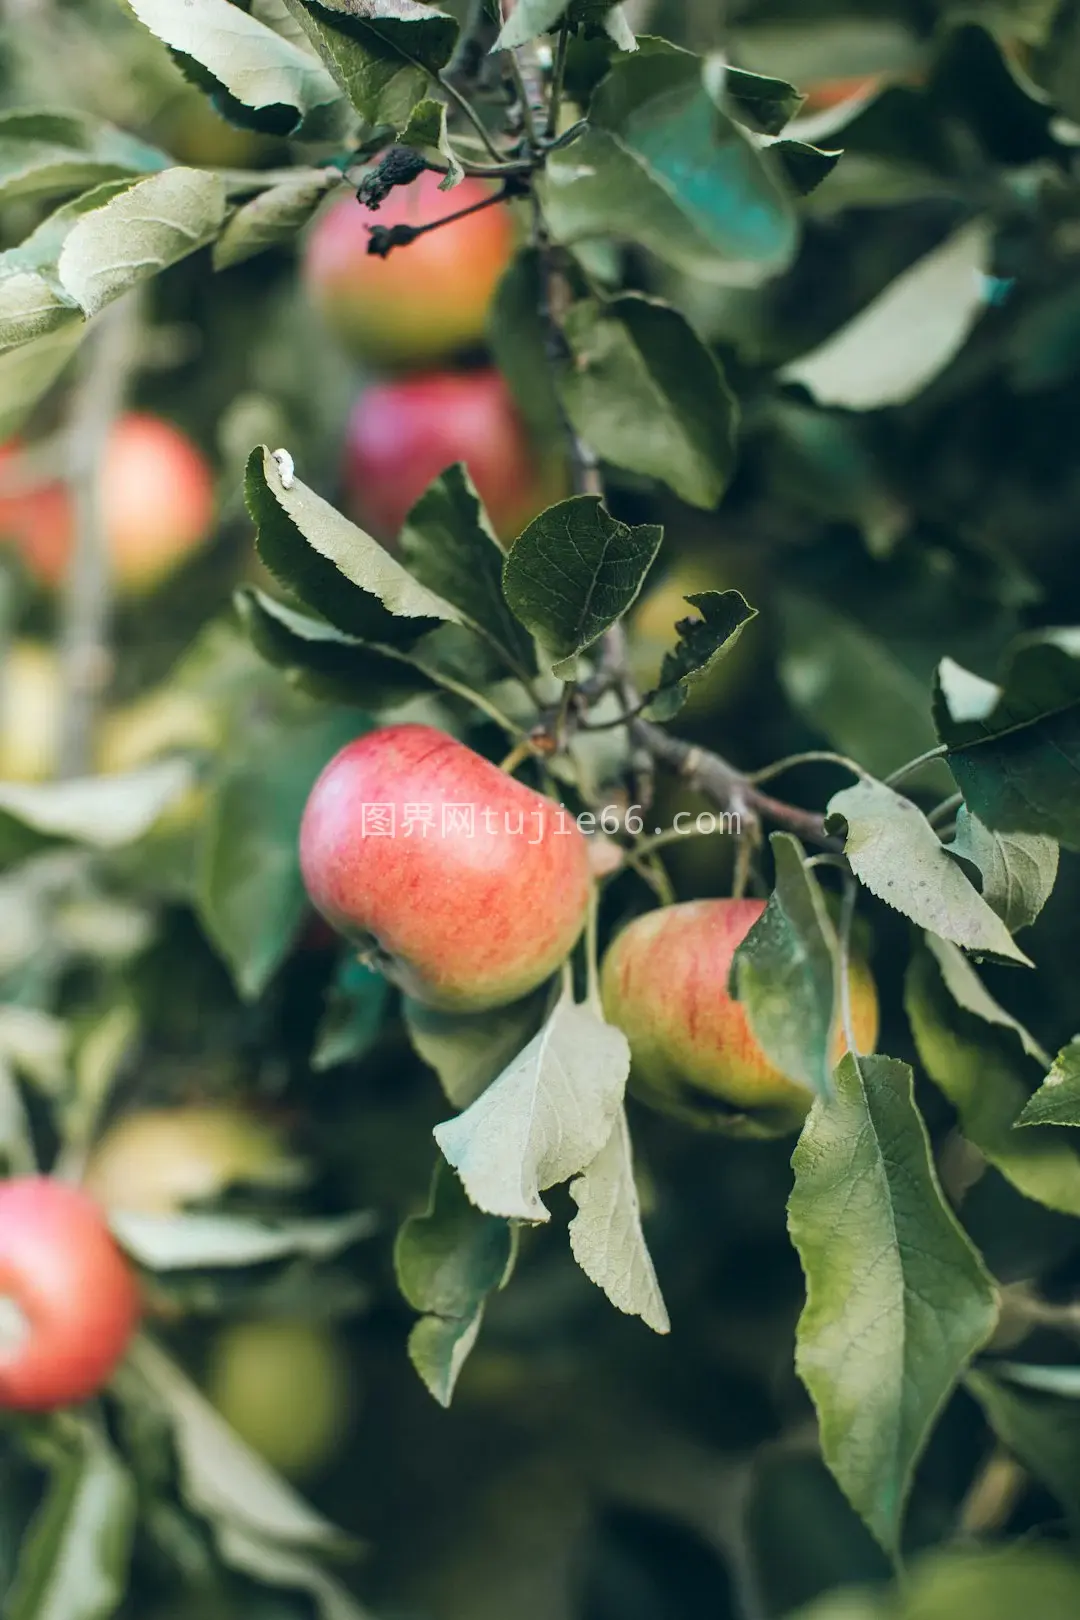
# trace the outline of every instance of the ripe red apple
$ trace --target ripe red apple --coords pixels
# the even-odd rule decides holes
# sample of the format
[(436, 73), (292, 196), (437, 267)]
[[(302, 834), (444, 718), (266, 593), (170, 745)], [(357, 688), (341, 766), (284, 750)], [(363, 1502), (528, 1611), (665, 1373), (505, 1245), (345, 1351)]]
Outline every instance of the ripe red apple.
[[(774, 1135), (797, 1129), (808, 1111), (813, 1095), (772, 1066), (754, 1036), (745, 1009), (728, 994), (728, 978), (735, 950), (766, 908), (761, 899), (694, 901), (659, 909), (634, 920), (615, 939), (602, 963), (601, 986), (606, 1016), (627, 1034), (632, 1054), (632, 1084), (643, 1100), (696, 1124), (744, 1135)], [(850, 971), (854, 1030), (861, 1050), (872, 1050), (878, 1033), (877, 989), (865, 963), (855, 957)], [(841, 1032), (837, 1042), (837, 1061), (847, 1047)]]
[(100, 1209), (87, 1194), (67, 1184), (44, 1177), (24, 1177), (0, 1184), (0, 1408), (47, 1410), (87, 1399), (105, 1384), (124, 1353), (137, 1325), (140, 1304), (135, 1276), (111, 1237)]
[[(152, 415), (130, 412), (119, 419), (110, 436), (101, 470), (101, 495), (103, 520), (117, 585), (133, 595), (156, 585), (188, 554), (207, 538), (215, 516), (212, 473), (200, 450), (176, 426)], [(12, 443), (0, 449), (0, 536), (14, 542), (33, 578), (51, 589), (61, 584), (70, 560), (74, 536), (73, 506), (67, 488), (55, 482), (35, 484), (19, 472), (20, 446)]]
[(392, 368), (428, 365), (481, 342), (491, 298), (514, 249), (514, 231), (510, 211), (500, 203), (423, 235), (384, 258), (368, 254), (371, 226), (420, 225), (445, 218), (486, 199), (492, 192), (483, 182), (467, 179), (450, 192), (439, 191), (439, 176), (429, 170), (408, 186), (396, 188), (376, 212), (349, 197), (335, 201), (316, 221), (305, 247), (303, 274), (310, 296), (335, 334), (363, 360)]
[(384, 542), (395, 539), (411, 507), (436, 477), (452, 464), (464, 461), (500, 538), (513, 540), (537, 514), (565, 494), (561, 473), (538, 460), (503, 377), (493, 369), (460, 373), (433, 373), (369, 387), (356, 402), (347, 425), (343, 472), (346, 510), (352, 519)]
[(300, 864), (311, 901), (333, 926), (372, 953), (387, 976), (418, 1001), (448, 1010), (476, 1011), (509, 1003), (527, 994), (555, 972), (575, 944), (585, 923), (590, 883), (587, 842), (570, 815), (449, 736), (425, 725), (400, 725), (375, 730), (345, 747), (325, 768), (309, 796), (300, 832)]

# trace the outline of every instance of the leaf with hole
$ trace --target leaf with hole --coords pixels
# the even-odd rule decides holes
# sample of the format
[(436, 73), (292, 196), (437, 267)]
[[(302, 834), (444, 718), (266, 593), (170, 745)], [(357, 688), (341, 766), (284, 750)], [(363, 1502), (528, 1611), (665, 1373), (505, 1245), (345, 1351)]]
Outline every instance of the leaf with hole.
[(706, 679), (720, 661), (732, 652), (743, 630), (758, 614), (737, 590), (692, 593), (684, 599), (695, 611), (676, 623), (679, 639), (675, 648), (664, 654), (656, 689), (648, 695), (645, 715), (655, 721), (666, 722), (678, 714), (698, 683)]

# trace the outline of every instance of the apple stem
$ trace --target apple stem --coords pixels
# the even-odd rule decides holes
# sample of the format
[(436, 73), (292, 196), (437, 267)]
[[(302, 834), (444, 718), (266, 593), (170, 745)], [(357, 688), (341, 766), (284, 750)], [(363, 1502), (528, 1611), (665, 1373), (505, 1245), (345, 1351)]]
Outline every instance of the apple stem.
[(533, 757), (534, 751), (531, 737), (525, 737), (511, 750), (501, 762), (499, 768), (508, 775), (513, 775), (520, 766), (527, 760)]

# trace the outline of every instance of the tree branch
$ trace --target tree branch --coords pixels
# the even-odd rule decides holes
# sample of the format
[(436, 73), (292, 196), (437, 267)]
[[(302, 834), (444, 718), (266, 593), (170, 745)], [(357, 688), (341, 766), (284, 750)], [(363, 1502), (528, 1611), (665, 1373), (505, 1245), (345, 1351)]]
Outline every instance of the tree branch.
[(60, 656), (63, 691), (62, 725), (58, 769), (61, 778), (86, 774), (92, 766), (98, 709), (111, 672), (108, 636), (112, 604), (112, 571), (102, 505), (101, 471), (111, 431), (121, 411), (138, 354), (139, 305), (137, 292), (130, 292), (104, 310), (87, 338), (83, 374), (72, 398), (68, 447), (69, 463), (68, 479), (74, 507), (75, 541), (64, 586), (60, 612)]

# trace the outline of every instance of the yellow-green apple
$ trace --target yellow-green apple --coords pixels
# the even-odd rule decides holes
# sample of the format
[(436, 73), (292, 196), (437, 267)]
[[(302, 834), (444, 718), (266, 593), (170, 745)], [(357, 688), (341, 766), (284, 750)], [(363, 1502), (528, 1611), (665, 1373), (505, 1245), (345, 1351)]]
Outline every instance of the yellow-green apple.
[(59, 662), (53, 649), (45, 644), (19, 638), (0, 655), (0, 779), (16, 781), (42, 781), (53, 775), (57, 763), (61, 726), (62, 686)]
[(106, 1209), (158, 1215), (174, 1214), (191, 1204), (207, 1201), (234, 1185), (246, 1184), (284, 1189), (295, 1184), (302, 1170), (272, 1126), (238, 1107), (224, 1104), (191, 1104), (185, 1106), (147, 1110), (123, 1116), (94, 1148), (84, 1178), (84, 1188)]
[(455, 462), (464, 462), (499, 536), (513, 540), (541, 510), (559, 500), (565, 492), (562, 473), (538, 457), (502, 376), (492, 369), (431, 373), (371, 386), (357, 399), (347, 426), (343, 465), (345, 504), (349, 516), (380, 540), (393, 541), (412, 506), (440, 473)]
[(223, 1328), (211, 1349), (207, 1378), (207, 1396), (234, 1430), (275, 1468), (292, 1477), (303, 1478), (326, 1464), (347, 1440), (357, 1398), (355, 1382), (343, 1344), (333, 1330), (322, 1322), (282, 1318), (236, 1322)]
[(527, 994), (555, 972), (577, 941), (586, 919), (590, 882), (587, 842), (570, 814), (442, 732), (426, 726), (405, 724), (376, 729), (346, 746), (326, 767), (308, 798), (300, 833), (300, 862), (307, 890), (316, 908), (406, 992), (420, 1002), (447, 1010), (474, 1011), (506, 1004)]
[(363, 360), (388, 368), (425, 366), (480, 343), (493, 294), (514, 250), (514, 230), (510, 211), (497, 203), (461, 220), (426, 233), (384, 258), (369, 254), (370, 229), (375, 226), (422, 226), (489, 199), (492, 190), (480, 181), (467, 179), (449, 193), (439, 190), (439, 176), (428, 170), (410, 185), (396, 188), (376, 212), (351, 197), (335, 200), (316, 221), (305, 246), (303, 273), (311, 298), (333, 332)]
[[(208, 537), (215, 517), (212, 471), (199, 449), (178, 427), (156, 416), (134, 412), (121, 416), (109, 436), (100, 475), (102, 518), (117, 586), (126, 593), (137, 594), (155, 586)], [(0, 454), (0, 536), (14, 543), (32, 577), (46, 587), (55, 589), (65, 577), (74, 543), (74, 513), (68, 489), (55, 481), (37, 482), (20, 471), (20, 446), (9, 443)]]
[[(697, 900), (660, 909), (633, 920), (615, 939), (604, 958), (601, 979), (606, 1016), (626, 1034), (632, 1051), (632, 1085), (642, 1099), (693, 1123), (742, 1135), (774, 1135), (799, 1128), (813, 1100), (809, 1089), (788, 1078), (769, 1061), (755, 1037), (743, 1006), (729, 995), (728, 979), (735, 950), (765, 909), (763, 900)], [(875, 984), (864, 961), (852, 959), (850, 982), (854, 1031), (860, 1050), (871, 1050), (877, 1038), (878, 1008)], [(847, 1047), (840, 1033), (835, 1054), (837, 1061)]]

